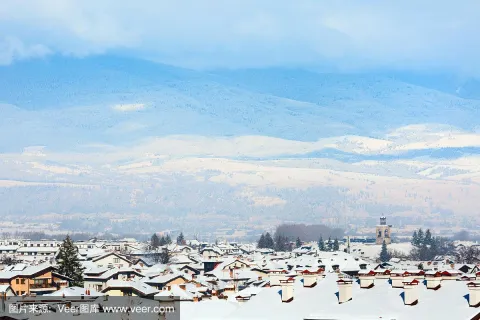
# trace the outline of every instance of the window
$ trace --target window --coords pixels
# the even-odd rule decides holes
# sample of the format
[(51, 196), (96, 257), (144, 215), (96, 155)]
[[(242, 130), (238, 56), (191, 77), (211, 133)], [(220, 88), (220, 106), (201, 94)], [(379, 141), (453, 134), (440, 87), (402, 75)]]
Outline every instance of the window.
[(21, 279), (21, 284), (25, 284), (25, 279)]
[[(19, 284), (20, 282), (20, 280), (18, 279), (16, 279), (16, 284)], [(18, 293), (17, 292), (17, 294), (18, 294)]]
[(25, 293), (25, 291), (21, 291), (21, 295), (24, 295)]
[(120, 261), (120, 259), (118, 258), (114, 258), (114, 263), (119, 263)]

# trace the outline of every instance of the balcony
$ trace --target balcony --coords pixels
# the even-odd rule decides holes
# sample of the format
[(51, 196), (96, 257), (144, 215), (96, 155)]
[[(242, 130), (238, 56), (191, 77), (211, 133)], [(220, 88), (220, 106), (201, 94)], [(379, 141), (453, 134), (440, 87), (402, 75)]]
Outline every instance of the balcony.
[(34, 283), (30, 285), (30, 290), (43, 291), (54, 291), (58, 290), (57, 284), (53, 282), (44, 282), (42, 283)]

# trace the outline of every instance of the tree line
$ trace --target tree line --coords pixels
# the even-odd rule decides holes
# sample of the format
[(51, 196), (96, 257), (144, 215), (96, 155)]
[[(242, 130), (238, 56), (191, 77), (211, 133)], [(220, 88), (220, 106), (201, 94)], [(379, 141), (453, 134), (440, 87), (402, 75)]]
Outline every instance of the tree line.
[(447, 238), (443, 237), (438, 237), (433, 236), (429, 228), (424, 232), (422, 228), (418, 228), (420, 229), (414, 231), (412, 236), (411, 243), (413, 247), (410, 253), (410, 259), (420, 261), (427, 261), (434, 260), (436, 256), (442, 256), (451, 255), (455, 254), (455, 248), (452, 241)]
[(257, 248), (266, 249), (271, 249), (277, 251), (281, 251), (285, 252), (288, 251), (292, 251), (293, 247), (293, 246), (289, 238), (281, 234), (275, 233), (274, 237), (272, 237), (270, 233), (266, 231), (266, 233), (261, 235), (257, 243)]
[[(298, 236), (294, 242), (289, 237), (284, 235), (276, 232), (273, 238), (270, 233), (267, 232), (261, 235), (257, 243), (257, 248), (261, 248), (272, 249), (272, 250), (285, 252), (290, 251), (294, 248), (300, 248), (304, 242)], [(324, 241), (321, 235), (318, 241), (318, 247), (320, 251), (338, 251), (340, 246), (337, 237), (333, 241), (330, 236), (327, 242)]]
[[(169, 263), (172, 255), (170, 251), (167, 247), (167, 245), (172, 244), (172, 240), (169, 234), (165, 236), (158, 237), (157, 233), (154, 233), (151, 238), (149, 243), (148, 248), (155, 263), (160, 263), (165, 264)], [(185, 245), (186, 241), (183, 232), (182, 232), (177, 236), (176, 241), (177, 245)]]
[[(411, 242), (413, 247), (407, 256), (399, 252), (389, 250), (385, 242), (382, 244), (382, 248), (378, 259), (383, 262), (387, 262), (393, 257), (403, 258), (416, 261), (433, 261), (437, 256), (453, 258), (457, 263), (474, 264), (480, 262), (480, 249), (476, 246), (466, 246), (462, 245), (455, 247), (453, 240), (445, 237), (433, 236), (430, 229), (424, 230), (421, 227), (413, 232)], [(463, 232), (461, 237), (467, 238)], [(456, 234), (453, 239), (458, 238), (458, 234)]]
[(339, 242), (337, 238), (336, 237), (333, 241), (330, 236), (329, 238), (326, 242), (324, 241), (322, 236), (321, 235), (318, 241), (318, 247), (320, 251), (337, 251), (340, 249), (339, 246)]

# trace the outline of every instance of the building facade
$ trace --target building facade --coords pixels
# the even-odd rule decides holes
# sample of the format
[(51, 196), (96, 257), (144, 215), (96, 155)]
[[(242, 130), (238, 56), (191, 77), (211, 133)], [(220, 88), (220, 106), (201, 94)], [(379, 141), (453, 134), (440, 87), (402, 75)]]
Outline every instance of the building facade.
[(380, 244), (381, 245), (385, 240), (386, 244), (391, 244), (391, 225), (387, 225), (386, 218), (387, 217), (383, 216), (381, 217), (380, 218), (380, 224), (376, 226), (376, 244)]

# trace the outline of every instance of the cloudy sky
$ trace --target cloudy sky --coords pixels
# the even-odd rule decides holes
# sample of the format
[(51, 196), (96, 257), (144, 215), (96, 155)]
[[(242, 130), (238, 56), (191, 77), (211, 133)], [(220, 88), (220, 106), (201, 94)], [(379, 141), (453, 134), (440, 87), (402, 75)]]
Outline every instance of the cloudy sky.
[(202, 1), (186, 0), (171, 1), (155, 0), (123, 1), (99, 0), (37, 0), (29, 1), (3, 0), (0, 12), (0, 63), (9, 64), (16, 60), (52, 54), (83, 56), (93, 54), (116, 52), (178, 65), (201, 68), (232, 67), (251, 67), (279, 65), (304, 65), (343, 70), (382, 69), (444, 71), (480, 76), (480, 63), (477, 58), (480, 54), (480, 2), (474, 0), (456, 1), (442, 0), (404, 1), (310, 0), (295, 1), (251, 0), (206, 0)]

